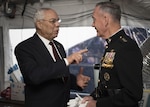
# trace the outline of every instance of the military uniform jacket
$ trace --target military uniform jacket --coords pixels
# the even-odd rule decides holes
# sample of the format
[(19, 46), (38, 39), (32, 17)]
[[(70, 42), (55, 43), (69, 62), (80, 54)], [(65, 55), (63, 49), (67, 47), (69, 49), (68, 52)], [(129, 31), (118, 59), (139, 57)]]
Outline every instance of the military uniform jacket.
[(99, 107), (138, 107), (138, 101), (141, 100), (143, 92), (142, 70), (143, 62), (142, 64), (143, 58), (141, 52), (138, 46), (135, 41), (125, 34), (124, 30), (122, 29), (110, 38), (106, 40), (108, 44), (107, 44), (103, 58), (102, 58), (100, 75), (99, 77), (100, 81), (99, 85), (99, 89), (106, 90), (119, 90), (118, 92), (112, 95), (108, 95), (102, 97), (104, 98), (99, 98), (98, 97), (96, 106)]

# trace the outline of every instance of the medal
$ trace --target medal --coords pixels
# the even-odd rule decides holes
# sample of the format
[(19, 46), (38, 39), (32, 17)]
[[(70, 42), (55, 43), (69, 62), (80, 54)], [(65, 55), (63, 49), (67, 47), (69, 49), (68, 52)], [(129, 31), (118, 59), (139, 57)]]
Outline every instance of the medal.
[(106, 53), (103, 59), (102, 63), (102, 67), (109, 68), (113, 68), (114, 64), (113, 66), (113, 62), (115, 55), (115, 53), (113, 49), (111, 52), (106, 52)]
[(110, 76), (109, 73), (105, 72), (107, 73), (104, 73), (104, 78), (107, 82), (108, 81), (110, 80)]

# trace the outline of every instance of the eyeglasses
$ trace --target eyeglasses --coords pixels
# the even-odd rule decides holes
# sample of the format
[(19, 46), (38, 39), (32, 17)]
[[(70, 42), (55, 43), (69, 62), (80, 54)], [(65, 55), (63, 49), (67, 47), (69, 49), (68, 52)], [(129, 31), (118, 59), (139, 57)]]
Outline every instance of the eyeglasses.
[(60, 23), (61, 21), (61, 19), (52, 19), (48, 20), (42, 19), (42, 21), (48, 21), (50, 23), (55, 24), (56, 22)]

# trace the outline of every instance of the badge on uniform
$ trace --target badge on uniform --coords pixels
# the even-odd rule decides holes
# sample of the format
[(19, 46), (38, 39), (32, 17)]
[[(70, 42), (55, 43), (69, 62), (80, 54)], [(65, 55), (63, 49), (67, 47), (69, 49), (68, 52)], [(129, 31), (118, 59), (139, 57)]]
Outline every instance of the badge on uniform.
[(108, 81), (110, 80), (110, 76), (109, 73), (105, 72), (104, 74), (104, 78), (107, 82)]
[(123, 42), (127, 42), (127, 40), (121, 36), (120, 37), (120, 38)]
[(113, 62), (115, 55), (115, 53), (113, 49), (112, 51), (108, 52), (107, 51), (103, 59), (102, 63), (102, 67), (107, 68), (113, 68), (114, 64), (113, 66)]

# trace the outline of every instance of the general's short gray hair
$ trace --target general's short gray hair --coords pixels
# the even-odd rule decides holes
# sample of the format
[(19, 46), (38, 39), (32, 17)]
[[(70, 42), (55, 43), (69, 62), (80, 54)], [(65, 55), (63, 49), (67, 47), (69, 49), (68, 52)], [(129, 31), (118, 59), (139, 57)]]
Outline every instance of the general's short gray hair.
[(112, 16), (113, 16), (114, 20), (116, 20), (120, 21), (121, 17), (121, 11), (120, 6), (112, 2), (108, 1), (109, 2), (101, 2), (96, 4), (96, 8), (98, 6), (103, 12), (107, 12), (108, 13)]

